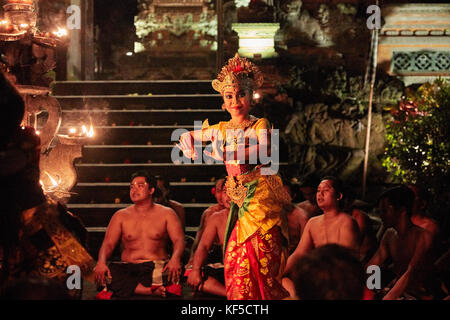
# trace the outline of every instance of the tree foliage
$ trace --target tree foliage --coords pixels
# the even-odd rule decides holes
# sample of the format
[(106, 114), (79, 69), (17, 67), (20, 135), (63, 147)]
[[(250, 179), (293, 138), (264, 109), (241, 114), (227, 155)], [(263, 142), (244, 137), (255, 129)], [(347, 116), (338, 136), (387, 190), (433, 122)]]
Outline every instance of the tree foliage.
[(390, 117), (386, 125), (386, 133), (387, 145), (383, 160), (383, 165), (390, 174), (393, 182), (406, 183), (417, 183), (427, 187), (435, 196), (445, 197), (448, 188), (450, 160), (449, 156), (450, 150), (449, 132), (450, 124), (450, 83), (443, 79), (438, 79), (433, 82), (421, 85), (417, 90), (407, 89), (405, 95), (396, 106), (385, 108), (390, 110)]

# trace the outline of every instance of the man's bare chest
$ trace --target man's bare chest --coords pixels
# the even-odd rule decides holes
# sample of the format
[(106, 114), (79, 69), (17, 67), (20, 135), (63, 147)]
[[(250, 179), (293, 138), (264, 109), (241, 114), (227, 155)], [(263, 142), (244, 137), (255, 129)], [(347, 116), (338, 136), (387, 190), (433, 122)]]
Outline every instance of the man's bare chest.
[(331, 243), (337, 244), (341, 244), (341, 227), (339, 223), (334, 221), (330, 223), (324, 223), (322, 220), (322, 223), (318, 223), (312, 231), (312, 237), (315, 247)]
[(409, 263), (413, 256), (415, 251), (416, 245), (415, 239), (411, 237), (400, 237), (397, 235), (393, 236), (389, 246), (391, 256), (394, 263), (398, 267), (402, 268), (406, 267)]
[(167, 232), (165, 226), (165, 224), (158, 221), (134, 220), (123, 221), (122, 228), (122, 239), (125, 241), (153, 240), (163, 240), (167, 238)]

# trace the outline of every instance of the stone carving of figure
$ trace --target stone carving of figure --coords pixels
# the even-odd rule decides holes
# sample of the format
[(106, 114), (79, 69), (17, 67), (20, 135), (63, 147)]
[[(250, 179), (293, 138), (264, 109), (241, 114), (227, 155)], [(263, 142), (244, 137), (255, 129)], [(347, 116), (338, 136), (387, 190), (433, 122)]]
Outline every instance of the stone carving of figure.
[(333, 42), (330, 35), (327, 31), (328, 28), (323, 29), (321, 24), (328, 23), (329, 17), (329, 10), (327, 6), (321, 6), (320, 16), (322, 17), (320, 21), (311, 16), (307, 10), (302, 10), (303, 4), (301, 0), (296, 0), (287, 5), (287, 14), (285, 14), (286, 20), (288, 25), (288, 29), (292, 29), (295, 33), (299, 33), (305, 36), (310, 41), (321, 47), (327, 47), (333, 45)]

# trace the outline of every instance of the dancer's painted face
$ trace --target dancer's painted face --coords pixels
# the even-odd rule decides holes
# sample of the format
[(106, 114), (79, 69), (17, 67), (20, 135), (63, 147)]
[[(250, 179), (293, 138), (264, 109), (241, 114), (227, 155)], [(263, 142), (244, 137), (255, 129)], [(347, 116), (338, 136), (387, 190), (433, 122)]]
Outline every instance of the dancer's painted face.
[(224, 90), (223, 94), (224, 104), (226, 109), (232, 117), (246, 116), (250, 112), (251, 104), (252, 94), (250, 90), (242, 88), (238, 86), (233, 87), (228, 87)]

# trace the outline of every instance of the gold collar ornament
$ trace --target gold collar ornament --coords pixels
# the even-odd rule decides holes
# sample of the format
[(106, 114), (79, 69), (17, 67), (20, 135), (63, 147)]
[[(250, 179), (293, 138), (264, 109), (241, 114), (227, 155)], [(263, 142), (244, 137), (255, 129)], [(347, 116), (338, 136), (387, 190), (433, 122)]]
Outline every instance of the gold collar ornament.
[(249, 118), (238, 124), (233, 123), (232, 120), (228, 121), (225, 126), (226, 129), (231, 129), (238, 130), (236, 129), (244, 130), (244, 131), (249, 127), (256, 121), (259, 119), (255, 117), (251, 115), (250, 114)]

